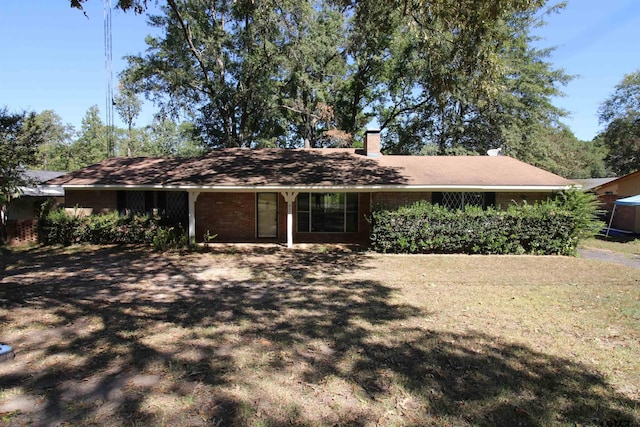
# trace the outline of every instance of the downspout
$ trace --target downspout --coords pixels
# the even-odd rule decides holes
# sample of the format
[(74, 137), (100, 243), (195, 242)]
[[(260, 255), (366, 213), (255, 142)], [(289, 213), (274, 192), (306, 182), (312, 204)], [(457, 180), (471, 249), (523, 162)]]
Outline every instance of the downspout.
[(287, 248), (293, 248), (293, 203), (296, 199), (298, 192), (281, 192), (282, 195), (287, 203)]
[(197, 200), (200, 193), (199, 191), (188, 191), (188, 207), (189, 211), (188, 216), (189, 220), (188, 239), (190, 245), (194, 245), (196, 242), (195, 235), (196, 229), (195, 208), (195, 204)]

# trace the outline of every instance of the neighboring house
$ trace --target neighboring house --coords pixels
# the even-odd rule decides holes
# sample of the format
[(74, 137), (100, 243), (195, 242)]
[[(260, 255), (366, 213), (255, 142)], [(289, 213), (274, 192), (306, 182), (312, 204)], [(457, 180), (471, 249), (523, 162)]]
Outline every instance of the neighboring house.
[(601, 186), (618, 178), (616, 177), (608, 177), (606, 178), (599, 178), (577, 179), (571, 179), (575, 182), (580, 185), (583, 191), (596, 191), (594, 190)]
[[(640, 170), (615, 179), (601, 185), (591, 190), (598, 196), (602, 203), (602, 209), (607, 210), (607, 221), (609, 220), (616, 200), (640, 194)], [(636, 233), (640, 233), (640, 207), (634, 206), (617, 206), (611, 227), (617, 229)]]
[(183, 224), (192, 239), (202, 241), (207, 234), (216, 235), (216, 242), (287, 242), (289, 247), (295, 242), (345, 242), (367, 244), (369, 237), (368, 215), (378, 206), (392, 208), (422, 200), (460, 209), (466, 205), (505, 206), (511, 203), (532, 202), (544, 199), (554, 192), (572, 187), (573, 182), (512, 158), (501, 156), (464, 156), (460, 157), (396, 156), (380, 155), (380, 132), (368, 131), (364, 149), (259, 149), (222, 149), (199, 158), (112, 158), (48, 182), (65, 187), (67, 207), (78, 207), (89, 213), (112, 211), (156, 213)]
[(64, 204), (64, 190), (61, 186), (51, 185), (44, 185), (43, 182), (63, 175), (67, 172), (47, 171), (26, 171), (25, 176), (35, 184), (28, 186), (18, 187), (18, 191), (13, 197), (9, 205), (7, 212), (6, 236), (9, 243), (28, 243), (37, 241), (37, 218), (41, 205), (46, 201), (51, 199), (57, 204)]

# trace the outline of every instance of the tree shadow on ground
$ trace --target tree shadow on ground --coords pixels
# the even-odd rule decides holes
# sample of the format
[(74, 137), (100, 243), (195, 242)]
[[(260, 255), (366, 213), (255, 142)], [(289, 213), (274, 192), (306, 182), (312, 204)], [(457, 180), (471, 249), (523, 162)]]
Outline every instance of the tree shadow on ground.
[(0, 278), (0, 298), (3, 307), (0, 339), (12, 338), (17, 352), (16, 362), (2, 366), (0, 411), (9, 425), (46, 424), (289, 425), (451, 424), (456, 425), (638, 425), (638, 403), (614, 391), (605, 379), (589, 367), (482, 334), (456, 334), (405, 326), (409, 320), (430, 318), (423, 308), (394, 302), (395, 288), (374, 280), (351, 279), (349, 273), (363, 269), (364, 254), (341, 249), (324, 253), (267, 248), (237, 253), (163, 255), (136, 248), (112, 247), (68, 250), (40, 249), (6, 257)]

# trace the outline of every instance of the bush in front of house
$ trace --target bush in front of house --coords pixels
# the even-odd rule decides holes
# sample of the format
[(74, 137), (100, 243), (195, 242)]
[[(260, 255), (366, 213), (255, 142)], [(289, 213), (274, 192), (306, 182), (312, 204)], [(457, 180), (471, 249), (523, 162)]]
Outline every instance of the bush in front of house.
[(84, 215), (77, 211), (70, 212), (63, 209), (50, 210), (48, 206), (43, 206), (38, 221), (38, 234), (40, 243), (47, 245), (57, 244), (66, 245), (81, 243), (100, 244), (151, 244), (155, 249), (162, 250), (186, 246), (187, 242), (186, 233), (180, 228), (163, 225), (160, 218), (147, 215), (120, 215), (116, 212), (92, 215)]
[(486, 254), (541, 254), (574, 255), (580, 240), (593, 235), (600, 229), (602, 224), (595, 219), (597, 206), (592, 197), (576, 191), (570, 191), (550, 200), (533, 204), (512, 205), (505, 210), (468, 207), (463, 211), (454, 211), (440, 206), (422, 202), (395, 210), (375, 210), (371, 216), (371, 246), (374, 251), (389, 253)]

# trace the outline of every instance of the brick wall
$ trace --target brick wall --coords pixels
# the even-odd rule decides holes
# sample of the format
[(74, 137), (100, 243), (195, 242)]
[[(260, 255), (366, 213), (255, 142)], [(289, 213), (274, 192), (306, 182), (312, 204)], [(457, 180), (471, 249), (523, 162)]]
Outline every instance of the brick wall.
[(197, 199), (195, 212), (196, 224), (196, 241), (202, 241), (205, 233), (218, 234), (213, 242), (252, 242), (256, 240), (256, 204), (255, 193), (201, 193)]
[[(640, 232), (640, 207), (622, 206), (616, 206), (615, 213), (611, 227), (617, 229), (635, 232)], [(615, 201), (622, 197), (615, 194), (602, 194), (597, 197), (601, 203), (600, 208), (607, 211), (602, 219), (608, 224), (611, 218), (615, 204)]]
[(24, 219), (22, 220), (11, 220), (7, 221), (7, 241), (12, 244), (36, 243), (38, 239), (37, 228), (37, 219)]
[(85, 210), (85, 212), (94, 214), (115, 211), (117, 208), (117, 191), (113, 190), (73, 190), (67, 189), (65, 192), (65, 208), (71, 208), (78, 207)]
[[(37, 242), (38, 238), (37, 231), (37, 219), (40, 213), (40, 208), (45, 201), (53, 202), (53, 206), (62, 206), (65, 198), (59, 197), (50, 198), (44, 197), (23, 196), (12, 201), (9, 207), (9, 212), (7, 224), (6, 235), (7, 242), (14, 244), (20, 244)], [(0, 243), (3, 241), (0, 236)]]
[[(286, 242), (287, 204), (281, 194), (278, 195), (278, 237), (274, 239), (257, 239), (256, 224), (256, 193), (213, 193), (201, 192), (196, 203), (196, 240), (201, 242), (207, 232), (218, 235), (213, 242), (245, 242), (268, 241)], [(370, 226), (366, 218), (370, 214), (372, 206), (383, 206), (387, 208), (395, 208), (422, 200), (431, 201), (432, 192), (383, 192), (369, 193), (359, 193), (359, 231), (355, 233), (298, 233), (296, 221), (296, 204), (293, 205), (293, 228), (294, 242), (307, 243), (342, 243), (351, 242), (365, 244), (369, 241)], [(93, 214), (117, 209), (117, 192), (108, 190), (67, 190), (65, 204), (69, 209), (77, 205), (81, 208), (91, 208)], [(505, 207), (513, 201), (530, 203), (547, 198), (549, 193), (514, 193), (496, 193), (496, 205)]]
[(636, 213), (638, 208), (630, 206), (621, 206), (616, 206), (615, 213), (613, 217), (612, 228), (629, 231), (635, 231)]
[(419, 201), (425, 200), (423, 201), (431, 202), (432, 198), (432, 192), (377, 192), (372, 194), (372, 198), (371, 203), (374, 208), (379, 207), (386, 209), (396, 209), (402, 206), (407, 206)]
[[(205, 233), (218, 234), (213, 242), (273, 242), (286, 243), (287, 229), (287, 204), (282, 196), (278, 193), (278, 237), (274, 239), (258, 239), (256, 228), (256, 193), (201, 193), (196, 203), (196, 241), (202, 241)], [(296, 203), (293, 204), (293, 234), (294, 242), (303, 243), (356, 243), (367, 244), (369, 237), (369, 224), (365, 217), (370, 213), (370, 200), (369, 193), (361, 193), (359, 200), (359, 231), (355, 233), (298, 233), (296, 221)]]

